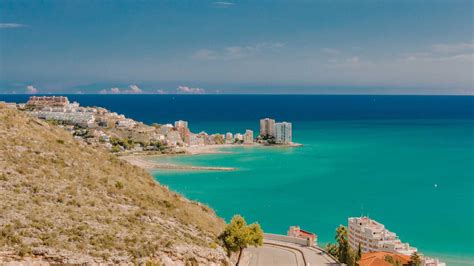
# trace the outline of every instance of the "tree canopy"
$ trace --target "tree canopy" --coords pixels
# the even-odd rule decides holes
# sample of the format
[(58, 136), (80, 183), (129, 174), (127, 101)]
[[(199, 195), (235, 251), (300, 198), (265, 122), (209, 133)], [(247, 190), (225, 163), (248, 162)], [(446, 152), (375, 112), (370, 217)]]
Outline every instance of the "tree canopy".
[(249, 246), (261, 246), (263, 243), (263, 232), (259, 224), (255, 223), (248, 225), (243, 217), (239, 215), (235, 215), (219, 237), (227, 251), (229, 256), (233, 252), (239, 252), (239, 259), (243, 249)]

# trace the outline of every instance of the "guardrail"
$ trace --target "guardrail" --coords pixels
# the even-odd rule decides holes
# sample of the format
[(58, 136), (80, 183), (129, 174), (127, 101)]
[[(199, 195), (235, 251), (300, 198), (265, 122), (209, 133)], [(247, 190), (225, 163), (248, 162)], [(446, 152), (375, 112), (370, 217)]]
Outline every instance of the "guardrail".
[(264, 233), (264, 239), (278, 241), (306, 246), (308, 245), (308, 241), (305, 239), (298, 238), (289, 236), (281, 235), (276, 234)]

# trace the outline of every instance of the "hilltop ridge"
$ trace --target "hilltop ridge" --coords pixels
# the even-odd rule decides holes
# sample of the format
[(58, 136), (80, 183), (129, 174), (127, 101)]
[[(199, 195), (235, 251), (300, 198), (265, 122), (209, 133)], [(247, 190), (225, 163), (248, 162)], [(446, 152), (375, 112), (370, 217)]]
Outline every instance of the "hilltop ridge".
[(160, 185), (146, 171), (119, 159), (102, 148), (94, 148), (72, 137), (67, 131), (15, 110), (0, 107), (0, 213), (0, 263), (15, 260), (40, 260), (53, 263), (133, 263), (152, 262), (162, 264), (227, 264), (225, 253), (216, 242), (216, 237), (223, 229), (224, 221), (215, 215), (213, 210), (202, 204), (188, 200)]

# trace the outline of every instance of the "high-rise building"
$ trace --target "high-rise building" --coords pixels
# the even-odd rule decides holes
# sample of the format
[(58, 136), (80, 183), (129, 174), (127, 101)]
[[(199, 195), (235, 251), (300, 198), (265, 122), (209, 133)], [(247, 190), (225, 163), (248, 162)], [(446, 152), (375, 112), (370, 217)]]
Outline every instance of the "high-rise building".
[(263, 136), (274, 136), (274, 133), (275, 119), (265, 118), (260, 120), (260, 135)]
[(275, 123), (274, 128), (274, 130), (275, 142), (279, 144), (287, 144), (292, 142), (292, 124), (288, 122), (278, 122), (280, 123)]
[(179, 120), (180, 121), (175, 121), (174, 125), (175, 125), (176, 128), (185, 127), (183, 128), (188, 128), (188, 123), (187, 121)]
[(231, 132), (227, 132), (225, 136), (225, 142), (228, 143), (233, 143), (234, 139), (233, 138), (233, 134)]
[(244, 144), (252, 144), (253, 142), (253, 131), (247, 129), (244, 135)]
[(190, 131), (188, 127), (188, 122), (186, 121), (180, 120), (175, 122), (175, 127), (179, 133), (184, 143), (188, 144), (189, 146), (190, 142)]
[(396, 234), (386, 229), (383, 224), (380, 223), (366, 217), (350, 217), (348, 221), (349, 244), (353, 250), (358, 250), (359, 244), (360, 244), (362, 253), (383, 251), (386, 252), (392, 252), (410, 256), (410, 255), (418, 250), (416, 248), (412, 247), (407, 243), (402, 243)]

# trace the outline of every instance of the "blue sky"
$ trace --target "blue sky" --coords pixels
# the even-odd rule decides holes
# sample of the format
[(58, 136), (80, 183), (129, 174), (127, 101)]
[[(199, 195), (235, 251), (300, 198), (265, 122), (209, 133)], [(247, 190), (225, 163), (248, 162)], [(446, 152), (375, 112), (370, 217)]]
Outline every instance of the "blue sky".
[(254, 93), (392, 94), (474, 94), (473, 77), (474, 50), (473, 33), (473, 1), (416, 1), (375, 1), (203, 1), (102, 1), (44, 1), (0, 0), (0, 93)]

